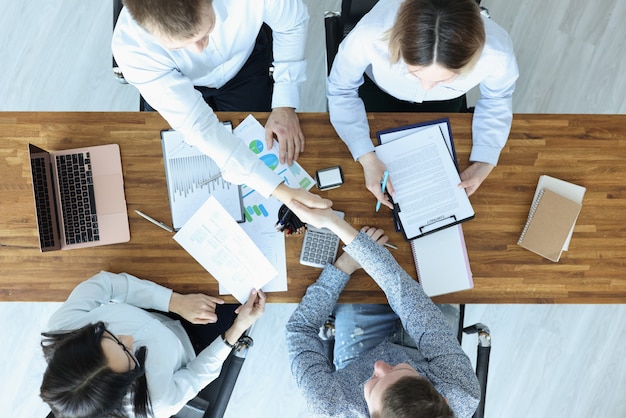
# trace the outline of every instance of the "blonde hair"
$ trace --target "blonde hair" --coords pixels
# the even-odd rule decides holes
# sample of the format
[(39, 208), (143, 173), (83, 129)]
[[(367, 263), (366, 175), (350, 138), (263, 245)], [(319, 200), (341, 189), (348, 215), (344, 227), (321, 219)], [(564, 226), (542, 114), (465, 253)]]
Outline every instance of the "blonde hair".
[(401, 58), (406, 63), (413, 66), (426, 66), (436, 63), (458, 74), (472, 67), (479, 58), (485, 43), (486, 36), (483, 23), (477, 3), (473, 0), (405, 0), (400, 7), (393, 26), (386, 36), (389, 43), (390, 61), (396, 64)]

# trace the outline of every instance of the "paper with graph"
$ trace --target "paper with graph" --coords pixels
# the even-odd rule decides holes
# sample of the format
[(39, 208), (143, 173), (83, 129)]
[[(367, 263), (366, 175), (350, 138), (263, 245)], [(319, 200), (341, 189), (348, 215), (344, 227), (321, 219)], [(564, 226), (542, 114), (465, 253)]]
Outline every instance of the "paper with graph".
[[(219, 167), (212, 159), (195, 147), (186, 143), (182, 135), (174, 130), (161, 131), (164, 164), (174, 230), (179, 230), (203, 204), (210, 196), (214, 196), (232, 217), (238, 222), (243, 222), (243, 208), (241, 190), (240, 186), (229, 183), (222, 178)], [(230, 130), (230, 126), (224, 126)]]
[[(275, 140), (271, 149), (267, 148), (265, 140), (265, 128), (255, 119), (253, 115), (249, 115), (234, 129), (233, 133), (245, 143), (265, 164), (268, 167), (284, 180), (286, 185), (292, 188), (302, 188), (308, 190), (314, 185), (314, 180), (295, 160), (291, 166), (280, 162), (278, 154), (279, 150), (278, 144)], [(242, 186), (242, 192), (245, 208), (245, 216), (247, 221), (258, 214), (254, 207), (255, 203), (261, 196), (252, 189), (246, 186)]]

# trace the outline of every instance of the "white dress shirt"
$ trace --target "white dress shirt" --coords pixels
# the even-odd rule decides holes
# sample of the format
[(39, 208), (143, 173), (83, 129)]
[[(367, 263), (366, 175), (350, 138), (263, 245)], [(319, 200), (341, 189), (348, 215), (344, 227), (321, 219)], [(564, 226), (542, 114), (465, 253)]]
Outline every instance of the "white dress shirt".
[(236, 184), (246, 184), (267, 197), (282, 180), (239, 140), (222, 128), (214, 112), (205, 102), (194, 86), (220, 88), (237, 74), (253, 51), (256, 38), (263, 23), (267, 23), (273, 31), (274, 81), (272, 107), (288, 107), (297, 108), (299, 104), (299, 86), (305, 79), (304, 49), (308, 19), (307, 9), (300, 0), (212, 0), (216, 20), (214, 28), (209, 35), (208, 45), (202, 53), (195, 53), (185, 49), (170, 50), (161, 45), (156, 38), (139, 26), (124, 7), (121, 12), (113, 34), (112, 44), (113, 54), (127, 81), (137, 87), (144, 99), (164, 117), (172, 128), (182, 133), (188, 143), (196, 146), (214, 160), (221, 169), (225, 179)]
[(363, 84), (365, 72), (383, 91), (398, 99), (417, 103), (436, 100), (447, 100), (459, 97), (478, 84), (482, 95), (476, 104), (473, 120), (473, 146), (469, 160), (496, 164), (500, 153), (507, 140), (512, 120), (512, 94), (519, 74), (511, 40), (507, 32), (490, 19), (483, 17), (486, 34), (486, 43), (479, 59), (471, 71), (460, 75), (452, 82), (440, 84), (430, 90), (424, 90), (417, 78), (409, 74), (405, 63), (401, 60), (394, 64), (390, 63), (388, 42), (385, 38), (387, 33), (393, 26), (401, 0), (381, 0), (361, 20), (342, 42), (336, 55), (328, 82), (328, 96), (330, 119), (339, 136), (346, 144), (355, 160), (374, 149), (370, 136), (370, 131), (363, 102), (358, 95), (358, 87)]
[(145, 365), (147, 383), (154, 414), (158, 418), (168, 418), (176, 413), (201, 390), (219, 375), (223, 363), (231, 351), (219, 337), (197, 356), (181, 323), (166, 316), (143, 310), (150, 309), (167, 312), (172, 291), (155, 283), (139, 279), (126, 273), (116, 274), (105, 272), (100, 272), (74, 289), (67, 300), (51, 318), (48, 324), (48, 332), (74, 330), (101, 320), (114, 335), (131, 335), (134, 339), (133, 352), (141, 346), (147, 346)]

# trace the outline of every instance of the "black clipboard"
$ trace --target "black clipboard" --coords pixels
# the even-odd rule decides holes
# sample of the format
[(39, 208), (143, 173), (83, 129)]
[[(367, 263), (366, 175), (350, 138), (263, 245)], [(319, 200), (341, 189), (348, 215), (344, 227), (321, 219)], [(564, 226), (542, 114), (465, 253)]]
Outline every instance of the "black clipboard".
[[(434, 120), (382, 130), (376, 133), (379, 145), (410, 134), (408, 131), (413, 131), (417, 128), (424, 128), (435, 125), (438, 125), (448, 151), (457, 173), (460, 173), (449, 118), (442, 118)], [(412, 236), (408, 236), (406, 231), (402, 224), (399, 214), (401, 210), (400, 206), (389, 197), (395, 209), (392, 212), (396, 231), (401, 232), (407, 241), (422, 237), (443, 229), (471, 220), (475, 217), (472, 209), (472, 216), (466, 216), (461, 219), (457, 219), (456, 215), (443, 216), (440, 218), (435, 218), (424, 225), (419, 227), (419, 234)], [(382, 137), (386, 135), (395, 136), (394, 134), (398, 134), (396, 138), (383, 142)]]

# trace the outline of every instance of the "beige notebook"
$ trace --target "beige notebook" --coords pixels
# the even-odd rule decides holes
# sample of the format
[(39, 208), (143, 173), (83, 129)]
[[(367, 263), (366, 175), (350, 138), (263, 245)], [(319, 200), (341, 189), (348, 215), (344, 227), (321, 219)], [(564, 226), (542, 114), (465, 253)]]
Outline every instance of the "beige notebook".
[(539, 193), (532, 206), (525, 226), (518, 242), (519, 245), (557, 263), (566, 244), (570, 232), (573, 228), (582, 206), (581, 205), (550, 190), (544, 188)]

